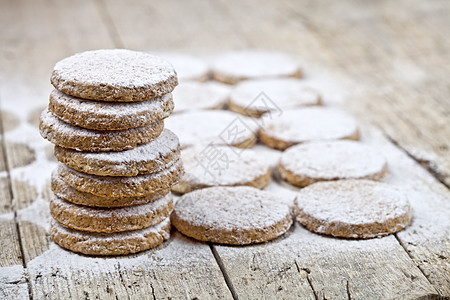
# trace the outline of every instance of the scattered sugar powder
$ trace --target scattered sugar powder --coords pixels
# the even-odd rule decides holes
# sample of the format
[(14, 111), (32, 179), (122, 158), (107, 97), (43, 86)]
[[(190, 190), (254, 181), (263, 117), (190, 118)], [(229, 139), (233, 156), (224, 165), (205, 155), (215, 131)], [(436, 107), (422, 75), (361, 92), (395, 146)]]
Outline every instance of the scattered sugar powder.
[(49, 209), (49, 203), (40, 197), (38, 197), (31, 205), (25, 208), (18, 211), (17, 213), (19, 220), (26, 221), (39, 226), (46, 230), (48, 233), (50, 224), (51, 217)]
[(15, 299), (20, 300), (25, 299), (29, 299), (28, 288), (25, 273), (23, 266), (19, 265), (12, 265), (14, 266), (0, 267), (0, 298), (5, 299)]

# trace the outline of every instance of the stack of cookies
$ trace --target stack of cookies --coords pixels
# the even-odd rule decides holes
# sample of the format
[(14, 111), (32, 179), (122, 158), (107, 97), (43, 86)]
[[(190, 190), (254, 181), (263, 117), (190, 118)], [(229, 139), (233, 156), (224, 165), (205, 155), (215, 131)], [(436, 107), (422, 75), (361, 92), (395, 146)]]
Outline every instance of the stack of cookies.
[(174, 106), (171, 93), (177, 84), (177, 75), (171, 64), (161, 58), (140, 52), (116, 49), (84, 52), (64, 59), (56, 64), (51, 77), (51, 82), (56, 89), (51, 92), (49, 106), (41, 115), (40, 130), (42, 136), (55, 144), (55, 155), (60, 163), (52, 175), (51, 185), (54, 195), (51, 200), (50, 209), (53, 218), (50, 233), (53, 240), (64, 248), (90, 255), (118, 255), (138, 252), (157, 246), (170, 236), (170, 215), (174, 207), (170, 192), (172, 186), (178, 182), (183, 173), (182, 163), (180, 158), (179, 141), (175, 134), (164, 128), (164, 120), (172, 113)]

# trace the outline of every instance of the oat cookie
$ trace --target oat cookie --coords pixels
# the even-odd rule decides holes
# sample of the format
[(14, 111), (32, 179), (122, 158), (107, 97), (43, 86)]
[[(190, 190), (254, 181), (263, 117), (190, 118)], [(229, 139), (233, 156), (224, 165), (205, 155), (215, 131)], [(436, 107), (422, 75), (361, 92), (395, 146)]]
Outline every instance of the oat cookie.
[(177, 183), (183, 174), (182, 160), (178, 160), (160, 172), (140, 175), (132, 177), (121, 177), (102, 176), (87, 174), (76, 171), (60, 163), (57, 169), (57, 176), (67, 184), (80, 191), (85, 192), (104, 197), (140, 197), (170, 188)]
[(257, 125), (252, 119), (227, 111), (212, 111), (198, 110), (174, 115), (166, 120), (166, 126), (176, 133), (180, 139), (181, 148), (184, 148), (195, 145), (213, 143), (231, 145), (240, 148), (252, 148), (256, 143), (256, 137)]
[(100, 196), (85, 192), (79, 191), (62, 181), (59, 175), (58, 168), (52, 172), (51, 181), (51, 189), (55, 195), (62, 199), (75, 204), (94, 207), (124, 207), (145, 204), (165, 196), (170, 193), (170, 188), (162, 189), (148, 195), (137, 197), (108, 197)]
[(214, 186), (250, 186), (261, 189), (269, 184), (271, 177), (271, 166), (267, 159), (250, 149), (241, 150), (230, 146), (209, 145), (207, 146), (199, 146), (187, 148), (182, 151), (183, 166), (185, 170), (185, 174), (177, 185), (172, 187), (172, 191), (183, 194), (197, 189)]
[(76, 54), (59, 61), (54, 67), (51, 77), (51, 82), (55, 88), (69, 95), (85, 99), (126, 102), (139, 101), (161, 96), (171, 92), (178, 83), (176, 73), (172, 65), (165, 59), (145, 53), (121, 49), (111, 49), (107, 50), (95, 50)]
[(190, 110), (207, 109), (222, 109), (227, 101), (231, 89), (226, 85), (212, 81), (204, 83), (196, 82), (185, 82), (179, 85), (176, 90), (173, 91), (173, 96), (176, 102), (176, 105), (174, 111), (176, 113)]
[(252, 80), (244, 81), (238, 84), (231, 94), (228, 103), (229, 110), (248, 116), (255, 117), (260, 117), (265, 113), (273, 110), (276, 115), (292, 108), (304, 106), (321, 105), (321, 98), (318, 92), (312, 88), (307, 86), (303, 81), (291, 78), (283, 78), (281, 79), (272, 79)]
[(273, 194), (250, 187), (213, 187), (191, 192), (182, 196), (176, 204), (172, 218), (173, 225), (181, 232), (186, 235), (202, 241), (208, 241), (216, 243), (239, 245), (258, 243), (271, 240), (285, 233), (291, 227), (292, 219), (288, 205), (283, 203)]
[(357, 140), (359, 137), (358, 126), (356, 120), (348, 114), (341, 111), (329, 108), (319, 107), (309, 107), (286, 111), (279, 115), (268, 115), (263, 117), (258, 133), (261, 142), (272, 148), (283, 150), (293, 145), (305, 142), (324, 140), (331, 140), (344, 139)]
[(55, 116), (61, 120), (71, 125), (96, 130), (121, 130), (146, 126), (164, 119), (168, 117), (172, 112), (174, 108), (174, 104), (171, 93), (159, 97), (134, 103), (125, 103), (111, 102), (107, 103), (100, 101), (88, 100), (82, 99), (67, 95), (57, 90), (53, 90), (50, 95), (49, 106), (49, 111)]
[(153, 226), (138, 230), (113, 233), (99, 233), (80, 231), (64, 227), (56, 221), (52, 220), (50, 230), (50, 235), (53, 241), (62, 247), (72, 251), (90, 255), (123, 255), (135, 253), (153, 248), (161, 244), (166, 240), (170, 238), (170, 219), (168, 218), (162, 222)]
[(219, 81), (230, 84), (234, 84), (242, 80), (248, 79), (282, 77), (301, 77), (301, 70), (298, 62), (287, 55), (281, 53), (254, 51), (242, 51), (238, 52), (230, 52), (217, 57), (212, 67), (213, 71), (213, 77)]
[(387, 169), (387, 163), (385, 158), (374, 148), (355, 141), (339, 140), (341, 141), (323, 141), (300, 144), (288, 148), (281, 156), (278, 169), (282, 178), (294, 185), (301, 187), (306, 186), (318, 181), (328, 181), (342, 179), (365, 179), (378, 180), (382, 178)]
[(164, 129), (161, 135), (154, 140), (148, 143), (139, 145), (132, 149), (119, 152), (83, 152), (58, 146), (55, 146), (54, 154), (58, 160), (71, 168), (84, 173), (105, 176), (135, 176), (141, 174), (153, 173), (161, 171), (180, 158), (179, 141), (176, 135), (168, 129)]
[(410, 224), (412, 217), (412, 211), (407, 198), (403, 193), (388, 184), (367, 180), (339, 180), (341, 181), (323, 182), (315, 183), (301, 190), (295, 201), (297, 221), (311, 231), (332, 236), (350, 238), (373, 238), (388, 235), (400, 231)]
[(70, 203), (55, 196), (53, 196), (50, 202), (50, 212), (53, 218), (65, 227), (78, 230), (92, 232), (101, 232), (108, 233), (142, 229), (156, 224), (161, 222), (169, 217), (173, 209), (172, 194), (146, 204), (128, 207), (112, 208), (96, 208), (83, 206)]
[(70, 125), (60, 120), (54, 116), (46, 109), (41, 115), (39, 128), (42, 136), (54, 144), (61, 146), (61, 147), (93, 152), (120, 151), (134, 148), (140, 144), (147, 143), (159, 136), (164, 128), (164, 120), (142, 127), (128, 129), (124, 130), (108, 131), (100, 131), (87, 129)]

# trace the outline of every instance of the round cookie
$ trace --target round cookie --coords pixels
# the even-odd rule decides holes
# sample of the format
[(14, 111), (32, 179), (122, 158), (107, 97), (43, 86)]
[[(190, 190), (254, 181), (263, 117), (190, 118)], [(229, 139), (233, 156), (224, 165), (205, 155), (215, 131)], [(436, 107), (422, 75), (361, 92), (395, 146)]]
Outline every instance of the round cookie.
[(300, 187), (304, 187), (318, 181), (329, 181), (341, 179), (365, 179), (378, 180), (382, 178), (387, 169), (387, 163), (385, 158), (374, 148), (354, 141), (342, 140), (338, 141), (321, 141), (301, 144), (290, 147), (282, 153), (279, 164), (278, 169), (282, 178), (292, 184)]
[(174, 102), (170, 93), (157, 98), (131, 103), (105, 102), (81, 99), (67, 95), (57, 90), (53, 90), (50, 95), (49, 106), (49, 111), (55, 116), (61, 120), (71, 125), (96, 130), (121, 130), (146, 126), (164, 119), (168, 117), (172, 112), (174, 108)]
[(170, 238), (170, 217), (162, 222), (153, 226), (138, 230), (113, 233), (97, 233), (80, 231), (64, 227), (56, 221), (52, 220), (50, 228), (50, 235), (53, 241), (62, 247), (72, 251), (90, 255), (123, 255), (135, 253), (153, 248), (161, 244), (166, 240)]
[(87, 129), (70, 125), (60, 120), (54, 116), (46, 109), (41, 115), (39, 128), (42, 137), (57, 145), (62, 147), (92, 152), (121, 151), (133, 148), (140, 144), (147, 143), (159, 136), (164, 128), (164, 121), (162, 120), (143, 127), (133, 128), (124, 130), (108, 131), (100, 131)]
[(172, 191), (183, 194), (197, 189), (214, 186), (250, 186), (261, 189), (269, 184), (271, 177), (271, 167), (266, 158), (258, 155), (255, 151), (248, 149), (241, 151), (230, 146), (208, 145), (207, 147), (199, 146), (187, 148), (182, 151), (182, 158), (185, 174), (181, 179), (179, 183), (172, 187)]
[(406, 196), (395, 188), (384, 183), (367, 180), (342, 180), (329, 182), (318, 182), (303, 189), (299, 192), (295, 201), (297, 221), (311, 231), (337, 237), (366, 239), (388, 235), (400, 231), (410, 224), (412, 217), (412, 211)]
[(272, 148), (283, 150), (293, 145), (305, 142), (324, 140), (331, 140), (344, 139), (357, 140), (359, 136), (357, 121), (351, 116), (341, 111), (333, 109), (321, 107), (307, 107), (298, 109), (286, 111), (279, 116), (271, 114), (263, 117), (258, 133), (262, 143)]
[(249, 79), (263, 78), (280, 77), (301, 77), (301, 70), (298, 62), (285, 54), (272, 52), (250, 51), (240, 51), (238, 52), (229, 52), (217, 57), (212, 67), (214, 79), (229, 84), (234, 84), (242, 80)]
[(179, 85), (173, 92), (173, 96), (176, 102), (174, 112), (177, 113), (190, 110), (209, 109), (222, 109), (227, 101), (230, 92), (230, 88), (228, 86), (212, 81), (204, 83), (196, 82), (186, 82)]
[(224, 244), (243, 245), (263, 242), (271, 240), (283, 234), (290, 228), (292, 221), (289, 207), (273, 194), (250, 187), (215, 187), (197, 190), (182, 196), (176, 204), (172, 218), (173, 225), (182, 233), (198, 240)]
[(178, 160), (180, 156), (179, 143), (178, 137), (168, 129), (164, 129), (161, 135), (154, 140), (148, 143), (139, 145), (132, 149), (119, 152), (83, 152), (58, 146), (55, 146), (54, 154), (58, 160), (71, 168), (84, 173), (103, 176), (135, 176), (141, 174), (155, 173), (163, 170), (168, 165)]
[(94, 207), (124, 207), (144, 204), (163, 197), (170, 193), (170, 188), (162, 189), (148, 195), (137, 197), (108, 197), (100, 196), (85, 192), (79, 191), (67, 184), (59, 178), (58, 168), (52, 172), (51, 181), (51, 189), (56, 196), (62, 199), (75, 204)]
[(176, 133), (180, 140), (181, 147), (184, 148), (195, 145), (212, 143), (230, 145), (240, 148), (252, 148), (256, 143), (256, 137), (255, 133), (257, 129), (256, 123), (252, 119), (227, 111), (213, 111), (198, 110), (174, 115), (166, 120), (166, 126)]
[(65, 227), (78, 230), (92, 232), (103, 232), (108, 233), (142, 229), (156, 224), (161, 222), (169, 217), (173, 209), (172, 194), (168, 195), (149, 203), (130, 207), (110, 208), (97, 208), (82, 206), (70, 203), (55, 196), (53, 196), (50, 202), (50, 212), (53, 218)]
[(178, 80), (181, 82), (188, 81), (199, 81), (203, 82), (208, 80), (210, 76), (210, 68), (206, 62), (194, 56), (184, 54), (176, 53), (161, 53), (161, 56), (168, 60), (174, 67), (177, 73)]
[(272, 111), (279, 113), (292, 108), (303, 106), (321, 105), (321, 98), (317, 91), (309, 87), (301, 80), (290, 78), (284, 78), (280, 79), (268, 79), (243, 81), (237, 85), (230, 95), (228, 102), (229, 109), (233, 111), (247, 116), (256, 117), (260, 117), (265, 113)]
[(176, 73), (172, 65), (164, 59), (150, 54), (122, 49), (107, 49), (82, 52), (66, 58), (55, 64), (50, 80), (53, 86), (64, 93), (79, 98), (106, 101), (125, 102), (140, 101), (161, 96), (171, 92), (178, 83)]
[(57, 176), (67, 184), (79, 191), (85, 192), (104, 197), (139, 197), (158, 192), (162, 190), (169, 189), (180, 180), (183, 174), (182, 160), (178, 160), (160, 172), (129, 177), (122, 177), (101, 176), (82, 173), (74, 170), (68, 167), (63, 164), (59, 164), (57, 170)]

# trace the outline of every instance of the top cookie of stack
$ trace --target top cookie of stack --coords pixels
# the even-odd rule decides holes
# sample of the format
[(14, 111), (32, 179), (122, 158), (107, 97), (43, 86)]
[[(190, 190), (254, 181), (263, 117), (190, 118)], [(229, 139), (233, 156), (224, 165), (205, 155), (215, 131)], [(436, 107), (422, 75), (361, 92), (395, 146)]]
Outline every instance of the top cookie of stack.
[(77, 54), (62, 60), (55, 65), (51, 78), (52, 83), (56, 89), (50, 94), (49, 110), (42, 114), (40, 128), (42, 135), (53, 143), (62, 147), (93, 152), (108, 151), (120, 151), (133, 148), (140, 144), (149, 142), (160, 135), (164, 127), (164, 119), (172, 113), (174, 104), (170, 93), (178, 83), (176, 73), (171, 64), (162, 58), (144, 53), (127, 50), (114, 49), (90, 51)]

